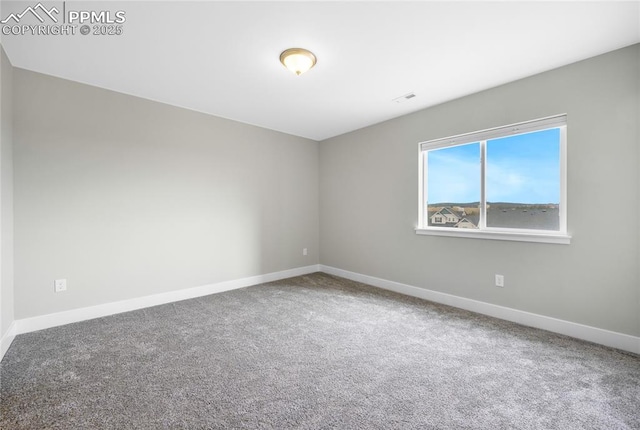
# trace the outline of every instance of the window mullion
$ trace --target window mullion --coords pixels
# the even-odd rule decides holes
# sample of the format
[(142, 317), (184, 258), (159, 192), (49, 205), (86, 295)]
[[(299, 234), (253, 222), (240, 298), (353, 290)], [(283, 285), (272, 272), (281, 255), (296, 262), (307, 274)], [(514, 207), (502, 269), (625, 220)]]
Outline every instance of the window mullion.
[(565, 235), (567, 232), (567, 162), (567, 133), (566, 126), (560, 127), (560, 185), (561, 189), (560, 191), (559, 214), (560, 219), (559, 226), (559, 231)]
[(419, 225), (424, 226), (428, 225), (428, 197), (427, 192), (428, 188), (426, 184), (428, 161), (428, 152), (420, 150), (419, 159), (420, 157), (419, 166), (420, 179), (419, 188), (420, 197), (419, 199), (420, 203), (419, 214)]
[(486, 140), (482, 140), (480, 143), (480, 161), (481, 165), (480, 174), (480, 185), (479, 222), (478, 229), (486, 229)]

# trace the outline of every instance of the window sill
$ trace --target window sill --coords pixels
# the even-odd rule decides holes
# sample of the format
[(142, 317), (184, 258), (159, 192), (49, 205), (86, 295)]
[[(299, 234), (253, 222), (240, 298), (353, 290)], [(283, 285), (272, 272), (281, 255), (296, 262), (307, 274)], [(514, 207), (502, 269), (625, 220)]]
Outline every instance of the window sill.
[(453, 237), (492, 240), (497, 240), (544, 243), (557, 244), (562, 244), (566, 245), (570, 244), (571, 236), (564, 234), (548, 234), (521, 232), (495, 231), (483, 231), (468, 229), (438, 228), (415, 228), (416, 234), (421, 235), (446, 236)]

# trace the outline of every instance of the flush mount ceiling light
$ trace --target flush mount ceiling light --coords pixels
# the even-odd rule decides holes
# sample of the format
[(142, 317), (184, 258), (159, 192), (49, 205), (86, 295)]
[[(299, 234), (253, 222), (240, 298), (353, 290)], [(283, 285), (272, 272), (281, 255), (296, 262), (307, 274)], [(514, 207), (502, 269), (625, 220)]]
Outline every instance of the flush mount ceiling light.
[(281, 63), (288, 69), (299, 76), (312, 68), (316, 63), (316, 59), (315, 55), (306, 49), (298, 48), (290, 48), (281, 53), (280, 58)]

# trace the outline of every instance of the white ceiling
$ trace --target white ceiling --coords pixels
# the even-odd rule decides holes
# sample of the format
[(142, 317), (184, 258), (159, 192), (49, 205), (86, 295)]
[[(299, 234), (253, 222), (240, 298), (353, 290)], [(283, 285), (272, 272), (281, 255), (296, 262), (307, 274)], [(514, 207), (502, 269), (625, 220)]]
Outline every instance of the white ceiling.
[[(450, 2), (210, 2), (162, 1), (124, 2), (67, 2), (66, 7), (78, 10), (124, 10), (127, 18), (122, 36), (3, 36), (2, 42), (14, 66), (150, 99), (316, 140), (321, 140), (534, 74), (640, 42), (640, 1), (542, 2)], [(279, 63), (279, 53), (289, 47), (304, 47), (317, 54), (317, 67), (297, 78)], [(19, 12), (34, 2), (2, 2), (2, 17), (13, 11)], [(412, 91), (417, 96), (399, 105), (391, 100)], [(49, 7), (63, 2), (42, 2)]]

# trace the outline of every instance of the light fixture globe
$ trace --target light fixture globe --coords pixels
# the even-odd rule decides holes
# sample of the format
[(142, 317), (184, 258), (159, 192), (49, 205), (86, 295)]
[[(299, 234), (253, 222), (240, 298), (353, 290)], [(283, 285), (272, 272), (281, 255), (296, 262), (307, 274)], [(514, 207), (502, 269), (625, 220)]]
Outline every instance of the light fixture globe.
[(307, 50), (302, 48), (291, 48), (282, 52), (280, 56), (280, 60), (283, 65), (298, 76), (312, 68), (316, 63), (316, 58), (314, 54)]

